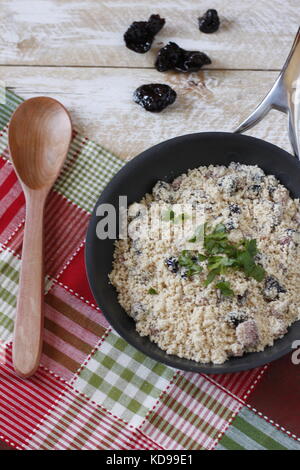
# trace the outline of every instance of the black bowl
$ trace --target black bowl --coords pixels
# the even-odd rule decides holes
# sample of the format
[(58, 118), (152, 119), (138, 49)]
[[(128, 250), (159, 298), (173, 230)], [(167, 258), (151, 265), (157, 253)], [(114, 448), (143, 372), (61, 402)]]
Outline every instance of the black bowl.
[(257, 367), (281, 357), (291, 351), (293, 341), (300, 338), (300, 321), (295, 322), (284, 337), (275, 341), (274, 345), (261, 352), (249, 353), (239, 358), (230, 358), (223, 364), (200, 363), (168, 354), (146, 337), (141, 337), (136, 331), (134, 322), (126, 313), (118, 302), (115, 288), (108, 281), (108, 275), (111, 271), (114, 247), (114, 239), (99, 240), (96, 235), (96, 226), (99, 219), (96, 215), (96, 209), (100, 204), (107, 203), (113, 204), (118, 212), (118, 195), (126, 195), (130, 204), (141, 199), (145, 193), (150, 192), (157, 180), (171, 181), (176, 177), (190, 169), (205, 165), (228, 165), (231, 161), (260, 166), (268, 174), (274, 174), (290, 191), (292, 197), (300, 198), (300, 164), (298, 160), (283, 150), (269, 143), (252, 137), (228, 133), (197, 133), (174, 138), (157, 145), (145, 151), (125, 165), (114, 177), (107, 186), (98, 200), (92, 215), (88, 229), (86, 243), (86, 268), (91, 289), (97, 302), (107, 319), (116, 331), (133, 346), (152, 358), (175, 368), (202, 373), (227, 373), (241, 371)]

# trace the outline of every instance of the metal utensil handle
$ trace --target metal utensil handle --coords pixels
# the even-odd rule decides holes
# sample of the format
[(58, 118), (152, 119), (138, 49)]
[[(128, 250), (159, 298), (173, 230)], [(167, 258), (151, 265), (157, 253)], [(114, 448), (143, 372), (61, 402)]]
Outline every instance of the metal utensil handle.
[(294, 155), (300, 158), (299, 125), (300, 101), (300, 28), (299, 28), (289, 55), (283, 67), (279, 76), (270, 91), (249, 117), (242, 122), (234, 132), (241, 133), (251, 128), (264, 118), (271, 109), (276, 109), (287, 114), (289, 123), (289, 136)]

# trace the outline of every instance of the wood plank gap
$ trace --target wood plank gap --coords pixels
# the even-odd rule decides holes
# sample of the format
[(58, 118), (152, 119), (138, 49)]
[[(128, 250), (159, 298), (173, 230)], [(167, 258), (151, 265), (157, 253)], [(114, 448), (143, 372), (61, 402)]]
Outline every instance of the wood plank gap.
[[(108, 66), (86, 65), (41, 65), (35, 64), (31, 65), (21, 64), (1, 64), (0, 62), (0, 67), (12, 67), (35, 68), (48, 68), (71, 69), (114, 69), (137, 70), (155, 70), (155, 67), (140, 67), (118, 66)], [(258, 68), (260, 69), (252, 68), (207, 68), (203, 67), (200, 71), (225, 72), (227, 71), (232, 72), (249, 72), (280, 72), (282, 69), (272, 68)]]

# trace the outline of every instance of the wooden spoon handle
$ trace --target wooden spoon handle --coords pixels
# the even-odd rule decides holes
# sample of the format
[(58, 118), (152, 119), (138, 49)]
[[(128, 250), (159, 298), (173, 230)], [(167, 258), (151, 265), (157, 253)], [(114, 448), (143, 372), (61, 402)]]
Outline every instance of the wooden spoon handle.
[(13, 347), (13, 363), (16, 373), (23, 378), (33, 375), (39, 365), (42, 346), (43, 318), (43, 303), (44, 280), (43, 257), (43, 221), (45, 198), (38, 190), (30, 196), (26, 197), (26, 216), (22, 255), (22, 262), (19, 285)]

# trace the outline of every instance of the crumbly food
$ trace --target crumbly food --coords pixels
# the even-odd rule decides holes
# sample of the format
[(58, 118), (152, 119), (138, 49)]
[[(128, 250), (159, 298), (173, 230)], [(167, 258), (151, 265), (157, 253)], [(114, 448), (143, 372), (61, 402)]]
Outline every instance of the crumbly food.
[[(136, 321), (136, 328), (140, 335), (147, 336), (167, 353), (204, 363), (222, 364), (231, 356), (242, 356), (245, 352), (261, 351), (285, 334), (289, 326), (300, 317), (299, 256), (300, 203), (298, 199), (292, 199), (287, 189), (272, 175), (266, 175), (260, 167), (233, 163), (228, 166), (204, 166), (191, 170), (175, 179), (171, 184), (160, 181), (154, 186), (151, 194), (147, 194), (141, 201), (130, 206), (128, 212), (130, 237), (116, 241), (113, 269), (109, 277), (118, 292), (118, 299), (125, 311)], [(229, 270), (223, 275), (235, 294), (227, 297), (212, 283), (205, 287), (208, 270), (206, 263), (202, 262), (202, 271), (189, 277), (177, 261), (183, 249), (202, 250), (189, 242), (195, 229), (194, 214), (187, 217), (181, 216), (188, 214), (189, 206), (211, 226), (222, 223), (226, 228), (228, 239), (237, 244), (241, 239), (255, 239), (259, 250), (256, 261), (266, 272), (265, 278), (260, 282), (237, 270)], [(185, 220), (186, 232), (178, 234), (178, 217)], [(169, 220), (162, 220), (162, 209), (169, 211)], [(151, 225), (147, 215), (151, 211)], [(178, 206), (186, 209), (177, 210)]]

